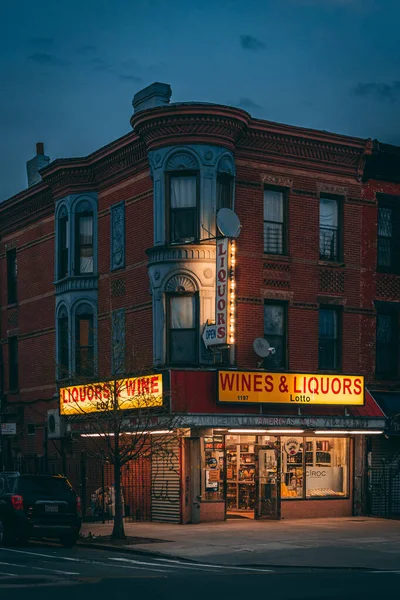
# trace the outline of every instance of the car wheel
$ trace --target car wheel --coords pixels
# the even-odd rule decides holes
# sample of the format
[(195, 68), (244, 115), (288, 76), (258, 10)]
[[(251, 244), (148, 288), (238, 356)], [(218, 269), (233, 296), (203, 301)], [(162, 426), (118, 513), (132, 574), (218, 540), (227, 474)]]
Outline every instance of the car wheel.
[(60, 536), (59, 539), (62, 545), (66, 547), (72, 547), (76, 545), (78, 536), (75, 532), (70, 532), (72, 533), (65, 534)]

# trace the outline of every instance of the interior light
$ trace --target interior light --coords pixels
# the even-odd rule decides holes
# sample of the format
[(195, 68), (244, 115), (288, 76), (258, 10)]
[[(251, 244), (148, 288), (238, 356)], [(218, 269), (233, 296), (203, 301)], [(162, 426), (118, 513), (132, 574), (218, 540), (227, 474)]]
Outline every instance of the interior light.
[(240, 433), (249, 434), (253, 433), (254, 434), (262, 433), (266, 433), (269, 431), (265, 429), (228, 429), (228, 432), (231, 433)]
[(267, 430), (267, 433), (284, 434), (297, 434), (304, 433), (304, 430), (302, 429), (271, 429)]
[(317, 435), (345, 435), (350, 433), (350, 431), (346, 430), (316, 430), (314, 433)]

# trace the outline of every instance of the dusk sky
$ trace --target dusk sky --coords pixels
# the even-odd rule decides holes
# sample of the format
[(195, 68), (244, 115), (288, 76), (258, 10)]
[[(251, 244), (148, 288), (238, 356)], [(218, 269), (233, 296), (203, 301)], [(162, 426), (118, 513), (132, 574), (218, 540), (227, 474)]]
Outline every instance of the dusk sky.
[(177, 0), (0, 0), (0, 201), (27, 187), (25, 162), (35, 154), (35, 142), (42, 140), (51, 159), (85, 155), (130, 131), (131, 101), (136, 92), (155, 81), (169, 83), (172, 88), (172, 102), (201, 101), (239, 106), (259, 118), (400, 144), (400, 0)]

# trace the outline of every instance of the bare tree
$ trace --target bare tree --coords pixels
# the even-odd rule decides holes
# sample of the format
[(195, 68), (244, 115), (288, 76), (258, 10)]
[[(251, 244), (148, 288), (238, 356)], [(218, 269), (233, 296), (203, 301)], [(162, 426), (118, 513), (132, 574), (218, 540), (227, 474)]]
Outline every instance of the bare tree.
[(90, 456), (112, 465), (115, 485), (115, 510), (112, 537), (118, 539), (125, 538), (121, 486), (121, 469), (128, 461), (171, 454), (180, 436), (179, 416), (169, 413), (169, 400), (162, 388), (162, 376), (155, 374), (138, 374), (120, 379), (102, 380), (77, 384), (60, 389), (60, 404), (62, 413), (79, 422), (81, 433), (79, 437), (81, 446)]

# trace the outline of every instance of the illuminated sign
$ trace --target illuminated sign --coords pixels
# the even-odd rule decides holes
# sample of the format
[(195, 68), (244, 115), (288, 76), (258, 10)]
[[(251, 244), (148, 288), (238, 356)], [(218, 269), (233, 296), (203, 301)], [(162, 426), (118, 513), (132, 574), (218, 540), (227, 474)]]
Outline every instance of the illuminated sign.
[(128, 410), (159, 407), (163, 405), (163, 397), (162, 374), (152, 375), (97, 383), (65, 387), (60, 389), (60, 414), (71, 415), (110, 411), (115, 408), (119, 410)]
[(360, 376), (350, 376), (334, 375), (250, 372), (219, 371), (218, 378), (218, 402), (245, 403), (273, 403), (299, 405), (364, 405), (364, 378)]
[(228, 238), (224, 238), (220, 239), (217, 239), (216, 248), (216, 343), (221, 344), (227, 344), (227, 319), (228, 313), (227, 309), (228, 295), (228, 274), (229, 270), (228, 261), (228, 250), (229, 242)]

